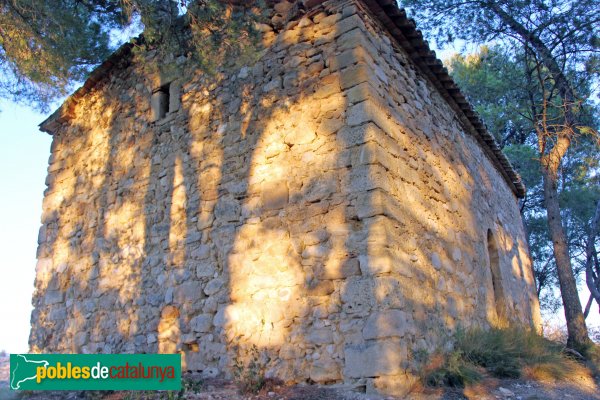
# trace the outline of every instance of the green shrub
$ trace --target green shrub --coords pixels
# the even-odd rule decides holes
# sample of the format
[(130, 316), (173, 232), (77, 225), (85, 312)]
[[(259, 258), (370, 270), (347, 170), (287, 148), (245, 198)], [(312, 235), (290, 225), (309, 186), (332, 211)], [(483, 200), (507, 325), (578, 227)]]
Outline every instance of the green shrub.
[(493, 328), (488, 330), (478, 329), (461, 330), (456, 333), (454, 350), (448, 353), (437, 352), (429, 359), (422, 372), (424, 382), (429, 385), (463, 386), (480, 380), (486, 372), (496, 377), (503, 378), (517, 378), (521, 376), (524, 370), (533, 371), (537, 375), (557, 379), (563, 379), (576, 367), (576, 363), (563, 353), (563, 345), (548, 340), (532, 331), (520, 328), (509, 328), (503, 329)]
[(587, 361), (586, 365), (591, 369), (596, 376), (600, 376), (600, 345), (592, 343), (587, 348), (584, 355), (585, 355)]
[(460, 352), (454, 351), (443, 356), (439, 353), (434, 358), (442, 358), (441, 362), (438, 367), (428, 368), (423, 375), (425, 384), (432, 386), (440, 386), (463, 387), (469, 384), (474, 383), (480, 380), (482, 376), (480, 372), (475, 365), (465, 360)]
[(532, 331), (520, 328), (511, 328), (503, 329), (493, 328), (486, 331), (479, 329), (474, 329), (458, 332), (456, 345), (468, 360), (483, 367), (496, 377), (516, 378), (521, 376), (524, 367), (530, 367), (553, 366), (546, 371), (554, 378), (561, 379), (572, 369), (573, 362), (564, 354), (562, 345), (548, 340)]

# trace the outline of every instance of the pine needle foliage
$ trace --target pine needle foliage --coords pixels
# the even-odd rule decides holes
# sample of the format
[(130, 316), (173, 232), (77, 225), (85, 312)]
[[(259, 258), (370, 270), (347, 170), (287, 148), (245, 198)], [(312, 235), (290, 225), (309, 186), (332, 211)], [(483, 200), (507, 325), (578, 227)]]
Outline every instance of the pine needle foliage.
[(53, 101), (66, 95), (85, 79), (89, 73), (125, 40), (128, 32), (142, 30), (144, 39), (136, 42), (138, 51), (156, 50), (159, 58), (169, 61), (181, 56), (193, 59), (201, 69), (214, 72), (228, 59), (236, 59), (241, 64), (258, 53), (259, 37), (254, 27), (263, 18), (266, 8), (262, 1), (239, 2), (218, 0), (0, 0), (0, 97), (28, 105), (46, 112)]

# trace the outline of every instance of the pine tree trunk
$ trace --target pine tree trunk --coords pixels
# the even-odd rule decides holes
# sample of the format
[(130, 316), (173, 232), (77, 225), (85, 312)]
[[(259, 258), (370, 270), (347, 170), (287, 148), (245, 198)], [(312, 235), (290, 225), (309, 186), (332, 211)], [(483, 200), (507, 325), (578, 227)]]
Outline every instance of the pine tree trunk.
[(542, 169), (544, 189), (544, 199), (547, 212), (549, 233), (553, 244), (553, 248), (558, 274), (568, 333), (568, 347), (584, 352), (590, 342), (574, 275), (569, 255), (566, 235), (562, 223), (560, 212), (557, 187), (558, 179), (558, 169), (561, 157), (552, 157), (546, 160)]
[(590, 226), (588, 240), (586, 247), (586, 283), (590, 292), (590, 298), (584, 312), (584, 318), (587, 318), (593, 299), (600, 305), (600, 274), (594, 271), (595, 260), (597, 264), (597, 256), (595, 248), (595, 241), (596, 237), (599, 233), (600, 227), (600, 201), (598, 201), (595, 213)]

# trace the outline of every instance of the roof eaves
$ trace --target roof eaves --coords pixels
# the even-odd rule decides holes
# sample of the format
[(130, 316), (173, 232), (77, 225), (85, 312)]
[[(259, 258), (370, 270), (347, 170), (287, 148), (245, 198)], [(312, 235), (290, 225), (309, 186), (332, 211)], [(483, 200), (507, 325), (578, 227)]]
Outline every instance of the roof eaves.
[(421, 32), (416, 27), (415, 21), (407, 17), (405, 10), (399, 8), (395, 0), (361, 0), (382, 23), (402, 48), (406, 50), (411, 59), (439, 90), (442, 95), (457, 112), (464, 126), (468, 128), (501, 173), (517, 197), (521, 198), (525, 197), (526, 189), (519, 175), (513, 168), (493, 137), (449, 74), (447, 70), (429, 47)]
[[(450, 76), (447, 70), (429, 47), (420, 30), (417, 30), (415, 21), (407, 16), (405, 10), (399, 8), (395, 0), (361, 0), (381, 22), (395, 39), (401, 47), (405, 49), (412, 60), (434, 85), (457, 113), (463, 124), (477, 140), (505, 179), (517, 197), (521, 198), (525, 197), (526, 189), (519, 175), (513, 168), (495, 140), (463, 94)], [(57, 129), (59, 124), (71, 118), (74, 105), (84, 96), (106, 75), (111, 68), (131, 53), (132, 49), (141, 38), (136, 38), (131, 42), (125, 43), (104, 62), (93, 70), (83, 86), (76, 91), (51, 115), (39, 125), (40, 130), (51, 134)], [(304, 4), (307, 9), (317, 6), (327, 0), (305, 0)]]
[(40, 130), (52, 135), (61, 123), (71, 118), (74, 107), (82, 97), (83, 97), (93, 89), (99, 81), (103, 79), (113, 67), (119, 63), (126, 57), (130, 55), (132, 49), (140, 39), (137, 38), (122, 45), (114, 52), (101, 64), (92, 71), (82, 86), (66, 99), (59, 108), (41, 123), (39, 125)]

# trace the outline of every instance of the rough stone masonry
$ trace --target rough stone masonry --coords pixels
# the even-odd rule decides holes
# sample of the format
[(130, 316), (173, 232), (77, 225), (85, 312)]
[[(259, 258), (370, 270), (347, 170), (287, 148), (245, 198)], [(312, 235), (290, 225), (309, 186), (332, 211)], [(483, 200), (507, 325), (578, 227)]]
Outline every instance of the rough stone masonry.
[(524, 189), (513, 170), (402, 10), (385, 0), (330, 0), (275, 4), (281, 29), (260, 25), (264, 48), (255, 64), (221, 68), (216, 75), (205, 75), (183, 56), (174, 60), (184, 72), (173, 79), (148, 72), (147, 64), (161, 62), (153, 51), (134, 58), (126, 45), (94, 73), (85, 85), (40, 127), (53, 136), (40, 233), (30, 341), (31, 351), (102, 353), (182, 352), (185, 368), (230, 376), (233, 364), (258, 352), (267, 374), (291, 382), (344, 382), (387, 393), (403, 393), (414, 379), (415, 354), (445, 346), (457, 327), (521, 324), (535, 327), (540, 319), (529, 254), (517, 202)]

